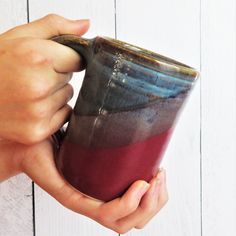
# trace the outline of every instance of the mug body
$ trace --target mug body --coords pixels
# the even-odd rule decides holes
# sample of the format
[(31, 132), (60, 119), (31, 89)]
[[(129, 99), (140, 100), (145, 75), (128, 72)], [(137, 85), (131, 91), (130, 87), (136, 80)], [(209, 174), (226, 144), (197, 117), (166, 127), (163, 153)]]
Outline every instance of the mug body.
[(111, 200), (122, 195), (135, 180), (142, 180), (149, 181), (157, 172), (165, 149), (172, 132), (176, 118), (194, 83), (198, 73), (192, 68), (173, 60), (135, 46), (116, 40), (104, 37), (97, 37), (89, 42), (89, 48), (84, 56), (87, 64), (85, 77), (59, 153), (56, 159), (57, 168), (69, 183), (81, 192), (94, 198), (105, 201)]

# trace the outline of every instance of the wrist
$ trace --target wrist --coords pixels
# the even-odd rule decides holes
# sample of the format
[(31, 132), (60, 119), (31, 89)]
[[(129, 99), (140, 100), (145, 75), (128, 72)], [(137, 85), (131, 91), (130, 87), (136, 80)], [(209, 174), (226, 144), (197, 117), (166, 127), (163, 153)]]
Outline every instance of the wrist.
[(0, 159), (0, 182), (4, 181), (5, 180), (22, 172), (21, 169), (20, 153), (17, 151), (18, 144), (7, 140), (1, 139), (0, 142), (0, 154), (1, 152)]

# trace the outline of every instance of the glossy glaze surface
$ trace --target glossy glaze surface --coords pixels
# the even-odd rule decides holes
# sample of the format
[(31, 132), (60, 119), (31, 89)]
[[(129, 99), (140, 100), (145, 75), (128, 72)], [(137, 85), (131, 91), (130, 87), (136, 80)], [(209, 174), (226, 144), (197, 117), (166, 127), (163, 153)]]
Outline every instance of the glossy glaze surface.
[(141, 179), (149, 180), (157, 170), (165, 147), (170, 137), (169, 133), (173, 128), (175, 120), (195, 81), (198, 74), (194, 69), (173, 60), (135, 46), (112, 39), (99, 37), (92, 40), (79, 39), (73, 36), (63, 36), (55, 40), (71, 47), (82, 54), (87, 64), (85, 78), (72, 115), (61, 150), (56, 161), (58, 168), (67, 180), (81, 192), (99, 199), (107, 201), (121, 195), (134, 180)]

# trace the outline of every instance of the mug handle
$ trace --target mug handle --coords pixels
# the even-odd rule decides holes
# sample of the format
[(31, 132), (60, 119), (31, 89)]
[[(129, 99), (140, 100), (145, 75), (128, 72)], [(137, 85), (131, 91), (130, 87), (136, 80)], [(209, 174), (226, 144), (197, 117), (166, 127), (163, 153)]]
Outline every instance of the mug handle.
[[(89, 39), (87, 39), (74, 35), (62, 35), (52, 38), (51, 40), (61, 44), (67, 46), (71, 48), (81, 55), (81, 56), (84, 60), (87, 67), (88, 62), (92, 55), (92, 46), (93, 40)], [(51, 136), (53, 141), (54, 142), (56, 151), (58, 151), (60, 148), (66, 133), (64, 129), (62, 128), (61, 127), (58, 131)]]
[(65, 133), (65, 129), (64, 131), (63, 127), (58, 130), (58, 131), (51, 135), (52, 140), (54, 144), (55, 151), (57, 152), (60, 148), (64, 139), (66, 131)]
[(92, 53), (93, 39), (88, 39), (84, 38), (74, 35), (61, 35), (53, 38), (51, 40), (61, 44), (69, 47), (73, 49), (82, 56), (82, 57), (85, 61), (87, 65), (88, 63), (88, 62), (92, 55)]

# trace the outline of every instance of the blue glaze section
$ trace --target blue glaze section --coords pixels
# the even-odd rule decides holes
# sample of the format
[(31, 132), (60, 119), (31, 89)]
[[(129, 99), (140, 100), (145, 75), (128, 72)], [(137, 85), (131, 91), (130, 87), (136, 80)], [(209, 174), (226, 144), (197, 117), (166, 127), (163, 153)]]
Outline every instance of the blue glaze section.
[[(127, 61), (123, 61), (119, 68), (114, 75), (111, 80), (114, 84), (118, 83), (119, 86), (125, 87), (130, 90), (135, 91), (138, 93), (147, 94), (152, 94), (155, 96), (163, 98), (175, 97), (177, 95), (182, 92), (190, 89), (192, 85), (192, 82), (182, 79), (167, 75), (144, 66)], [(97, 63), (97, 66), (103, 66), (106, 73), (112, 75), (113, 70), (115, 69), (101, 63)], [(129, 69), (132, 68), (132, 71)], [(107, 78), (108, 80), (111, 78)]]
[[(183, 88), (178, 86), (172, 86), (172, 88), (170, 88), (162, 86), (162, 87), (147, 83), (145, 80), (138, 80), (135, 78), (128, 76), (123, 76), (123, 75), (119, 77), (119, 81), (116, 81), (121, 84), (124, 83), (131, 89), (133, 88), (133, 90), (143, 94), (150, 94), (163, 98), (167, 98), (175, 96), (181, 92), (182, 90), (183, 92)], [(125, 82), (122, 81), (125, 80)]]
[[(130, 54), (109, 48), (107, 48), (99, 44), (94, 47), (94, 53), (87, 67), (86, 74), (75, 109), (76, 114), (81, 115), (96, 115), (103, 111), (110, 113), (136, 109), (146, 107), (154, 103), (158, 103), (162, 104), (165, 100), (167, 106), (174, 107), (173, 99), (176, 99), (176, 103), (183, 102), (194, 83), (195, 78), (187, 74), (186, 75), (178, 71), (178, 66), (176, 66), (175, 70), (170, 72), (165, 63), (157, 64), (153, 61), (143, 60)], [(170, 98), (173, 104), (167, 103)], [(163, 107), (165, 110), (167, 107)]]
[[(188, 80), (186, 80), (182, 78), (175, 77), (167, 74), (163, 74), (162, 72), (158, 71), (158, 69), (157, 67), (155, 71), (153, 68), (146, 67), (146, 66), (131, 62), (132, 61), (125, 61), (124, 63), (124, 67), (131, 68), (133, 69), (133, 74), (135, 75), (139, 74), (142, 78), (143, 79), (150, 83), (156, 84), (157, 83), (156, 79), (160, 79), (170, 83), (171, 84), (176, 83), (174, 84), (182, 85), (186, 85), (191, 86), (192, 82)], [(145, 75), (148, 75), (146, 78)], [(165, 85), (167, 85), (166, 83)]]

